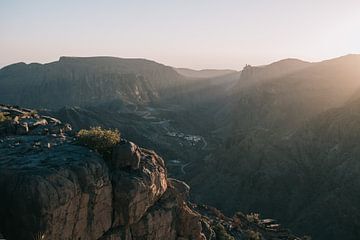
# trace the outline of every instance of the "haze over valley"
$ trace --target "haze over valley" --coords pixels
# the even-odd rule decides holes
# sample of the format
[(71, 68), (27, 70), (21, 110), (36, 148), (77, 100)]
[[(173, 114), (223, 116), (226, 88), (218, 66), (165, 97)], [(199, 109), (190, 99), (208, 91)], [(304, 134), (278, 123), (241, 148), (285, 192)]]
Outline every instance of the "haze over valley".
[[(179, 240), (259, 240), (360, 239), (360, 52), (356, 39), (360, 40), (356, 30), (360, 20), (354, 12), (360, 7), (357, 2), (348, 0), (346, 4), (321, 1), (312, 5), (307, 1), (292, 4), (282, 1), (248, 3), (228, 1), (223, 4), (213, 2), (185, 3), (129, 3), (56, 3), (30, 4), (20, 1), (4, 3), (0, 25), (6, 30), (0, 45), (0, 140), (0, 238), (10, 239)], [(29, 30), (21, 24), (29, 19)], [(14, 18), (15, 11), (23, 13)]]

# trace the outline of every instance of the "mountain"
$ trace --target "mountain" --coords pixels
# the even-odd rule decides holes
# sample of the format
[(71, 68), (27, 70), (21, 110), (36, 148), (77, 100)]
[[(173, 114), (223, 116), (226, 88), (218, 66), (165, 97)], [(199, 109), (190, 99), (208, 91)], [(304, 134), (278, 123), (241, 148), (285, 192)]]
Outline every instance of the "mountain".
[[(313, 219), (314, 225), (310, 229), (314, 232), (318, 229), (324, 229), (324, 234), (313, 234), (314, 238), (320, 238), (358, 239), (360, 236), (360, 225), (359, 220), (360, 212), (357, 206), (360, 201), (360, 196), (357, 192), (360, 186), (360, 179), (359, 175), (360, 165), (359, 159), (360, 149), (358, 145), (360, 133), (360, 99), (351, 101), (338, 108), (331, 109), (317, 116), (309, 121), (296, 131), (286, 144), (288, 149), (286, 157), (289, 162), (287, 172), (288, 175), (292, 174), (294, 175), (290, 181), (297, 184), (293, 185), (292, 193), (293, 196), (288, 200), (293, 207), (297, 207), (302, 213), (294, 219), (292, 227), (295, 227), (300, 230), (307, 219)], [(306, 205), (299, 205), (300, 202), (307, 203)]]
[(91, 105), (113, 100), (120, 100), (126, 103), (144, 104), (156, 100), (161, 96), (166, 97), (170, 92), (175, 92), (183, 80), (181, 76), (170, 67), (151, 61), (143, 59), (125, 59), (110, 57), (61, 57), (58, 61), (46, 64), (29, 64), (21, 63), (15, 64), (5, 67), (0, 70), (0, 101), (7, 103), (16, 104), (33, 107), (59, 108), (65, 106), (77, 106)]
[[(33, 110), (10, 106), (0, 105), (0, 112), (3, 118), (0, 124), (0, 187), (2, 194), (0, 201), (0, 233), (9, 240), (48, 239), (94, 239), (103, 240), (118, 239), (139, 240), (143, 239), (156, 240), (167, 240), (194, 239), (198, 240), (247, 239), (261, 238), (270, 239), (299, 240), (304, 239), (295, 236), (271, 219), (261, 219), (257, 214), (245, 215), (238, 211), (232, 218), (227, 217), (214, 207), (193, 204), (188, 201), (189, 187), (186, 183), (168, 177), (163, 159), (153, 151), (142, 148), (118, 136), (118, 141), (114, 142), (99, 135), (93, 135), (90, 141), (96, 145), (85, 144), (80, 134), (75, 135), (71, 130), (71, 126), (51, 117), (40, 115)], [(100, 129), (99, 131), (108, 136), (106, 132)], [(107, 149), (105, 154), (103, 147)]]
[(256, 66), (246, 65), (242, 72), (241, 81), (239, 82), (240, 86), (249, 82), (252, 83), (257, 83), (271, 79), (274, 79), (297, 71), (305, 68), (311, 65), (311, 63), (296, 59), (289, 58), (272, 63), (268, 65), (260, 66)]
[(181, 75), (186, 77), (189, 78), (213, 78), (223, 76), (230, 74), (236, 73), (236, 71), (234, 70), (224, 69), (226, 70), (220, 69), (210, 69), (196, 70), (185, 68), (174, 68), (175, 71)]
[[(213, 132), (215, 136), (208, 143), (208, 156), (198, 163), (197, 169), (203, 168), (200, 173), (188, 179), (193, 191), (196, 201), (205, 201), (220, 208), (228, 213), (238, 209), (247, 212), (259, 212), (279, 219), (294, 230), (310, 234), (318, 239), (359, 239), (357, 214), (353, 209), (358, 199), (357, 194), (350, 194), (349, 198), (335, 197), (340, 193), (349, 193), (355, 189), (357, 178), (352, 179), (353, 183), (349, 184), (349, 180), (339, 180), (351, 168), (352, 177), (358, 169), (356, 161), (357, 155), (353, 155), (347, 150), (343, 150), (348, 158), (337, 156), (330, 160), (323, 156), (338, 148), (333, 142), (338, 133), (349, 146), (356, 145), (357, 140), (353, 137), (356, 133), (357, 111), (352, 107), (347, 114), (338, 111), (352, 99), (360, 85), (360, 55), (349, 55), (340, 58), (309, 64), (305, 67), (274, 78), (257, 80), (253, 79), (254, 83), (236, 89), (232, 99), (228, 101), (218, 113), (222, 118)], [(308, 134), (306, 124), (317, 125), (311, 134), (301, 138), (301, 132)], [(340, 166), (348, 165), (343, 171), (335, 172), (334, 161)], [(356, 216), (347, 215), (352, 211)], [(203, 179), (208, 179), (204, 185)], [(317, 230), (327, 229), (323, 232)], [(341, 129), (346, 125), (346, 129)]]
[[(357, 184), (357, 101), (360, 91), (360, 55), (349, 55), (325, 61), (311, 63), (293, 59), (287, 59), (263, 66), (247, 66), (241, 71), (217, 77), (192, 79), (181, 76), (172, 68), (159, 64), (159, 74), (164, 73), (163, 68), (170, 69), (171, 74), (150, 78), (145, 70), (134, 71), (142, 75), (147, 87), (141, 88), (142, 102), (133, 96), (132, 88), (119, 88), (125, 94), (94, 101), (85, 101), (81, 104), (74, 100), (58, 100), (59, 104), (47, 104), (48, 92), (38, 91), (32, 98), (41, 99), (48, 109), (42, 109), (40, 113), (51, 115), (71, 124), (77, 130), (94, 126), (120, 129), (124, 137), (146, 148), (155, 149), (165, 160), (169, 176), (188, 182), (191, 187), (190, 199), (194, 202), (213, 205), (229, 216), (239, 210), (246, 212), (259, 212), (264, 216), (278, 219), (296, 232), (308, 234), (318, 239), (358, 239)], [(25, 76), (14, 70), (10, 75), (18, 81), (10, 81), (10, 78), (0, 77), (2, 86), (9, 86), (16, 82), (27, 82), (26, 79), (36, 79), (32, 72)], [(16, 104), (15, 98), (22, 98), (22, 91), (14, 86), (9, 92), (14, 92), (11, 98), (1, 87), (3, 101)], [(105, 58), (100, 70), (105, 75), (111, 61)], [(81, 68), (73, 62), (65, 69)], [(96, 69), (97, 64), (92, 62), (87, 68)], [(84, 88), (74, 88), (74, 92), (88, 91)], [(27, 106), (36, 105), (30, 97)], [(1, 70), (3, 75), (11, 66)], [(58, 84), (57, 91), (61, 93), (62, 89)], [(99, 77), (93, 82), (102, 82)], [(127, 81), (118, 84), (127, 86)], [(67, 106), (61, 101), (68, 101)], [(66, 78), (60, 78), (63, 83)]]
[(262, 128), (274, 132), (281, 133), (285, 136), (289, 134), (306, 120), (328, 109), (340, 106), (349, 99), (349, 98), (360, 85), (358, 79), (360, 76), (360, 55), (350, 55), (339, 58), (311, 64), (295, 60), (285, 60), (274, 63), (267, 66), (257, 67), (247, 67), (242, 71), (238, 86), (234, 88), (233, 96), (230, 100), (226, 102), (221, 110), (221, 115), (227, 116), (223, 125), (229, 125), (226, 119), (232, 122), (228, 130), (231, 135), (233, 131), (256, 128)]

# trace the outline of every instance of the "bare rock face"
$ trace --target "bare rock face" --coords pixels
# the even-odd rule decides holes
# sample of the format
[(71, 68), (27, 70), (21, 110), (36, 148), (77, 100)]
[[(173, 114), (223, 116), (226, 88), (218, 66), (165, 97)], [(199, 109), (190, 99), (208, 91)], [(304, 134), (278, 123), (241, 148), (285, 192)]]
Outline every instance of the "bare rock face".
[[(115, 220), (114, 225), (122, 225), (131, 224), (137, 222), (145, 213), (160, 198), (167, 188), (167, 182), (166, 171), (163, 160), (155, 153), (149, 150), (141, 149), (132, 143), (125, 142), (115, 147), (118, 153), (122, 145), (131, 146), (132, 151), (130, 155), (127, 151), (125, 152), (124, 163), (119, 163), (119, 165), (123, 165), (128, 164), (128, 168), (120, 168), (112, 172), (113, 194), (114, 200)], [(116, 161), (121, 161), (121, 155), (116, 154)], [(138, 169), (133, 169), (133, 165), (139, 165)], [(132, 160), (136, 164), (131, 164)]]
[(174, 189), (176, 189), (177, 195), (180, 200), (185, 201), (187, 200), (189, 196), (190, 188), (185, 182), (175, 179), (171, 178), (168, 179), (169, 184), (173, 186)]
[[(0, 146), (0, 187), (2, 194), (0, 201), (0, 224), (9, 239), (29, 239), (39, 233), (54, 239), (93, 239), (101, 236), (111, 225), (112, 203), (112, 189), (107, 166), (100, 156), (83, 147), (74, 145), (55, 137), (39, 136), (10, 136), (5, 138)], [(53, 146), (48, 148), (48, 143)]]
[(182, 198), (182, 196), (178, 195), (179, 190), (174, 187), (169, 181), (168, 186), (165, 192), (157, 202), (147, 210), (140, 220), (130, 225), (117, 227), (113, 228), (100, 239), (105, 240), (139, 239), (154, 240), (173, 240), (190, 239), (199, 240), (206, 239), (202, 232), (200, 220), (200, 215), (187, 206), (187, 200)]
[(70, 128), (59, 121), (48, 117), (41, 117), (36, 113), (26, 109), (22, 109), (6, 106), (0, 106), (1, 114), (6, 117), (0, 124), (0, 135), (6, 135), (0, 139), (0, 187), (2, 195), (0, 202), (0, 226), (8, 239), (31, 239), (38, 235), (51, 236), (51, 239), (92, 239), (101, 236), (111, 225), (112, 203), (112, 188), (107, 166), (100, 156), (86, 148), (72, 144), (72, 138), (64, 135)]
[(167, 187), (173, 180), (168, 182), (166, 169), (163, 160), (155, 152), (141, 148), (133, 143), (123, 140), (113, 148), (112, 158), (104, 160), (98, 153), (76, 144), (76, 140), (68, 134), (70, 127), (53, 118), (41, 116), (30, 110), (0, 105), (1, 114), (6, 117), (0, 124), (0, 188), (2, 195), (0, 202), (0, 231), (4, 233), (7, 239), (32, 239), (37, 236), (48, 239), (176, 239), (180, 233), (176, 227), (179, 221), (178, 216), (184, 203), (179, 204), (177, 200), (178, 196), (173, 186)]
[[(186, 239), (205, 239), (201, 231), (200, 216), (189, 208), (186, 203), (189, 191), (189, 187), (184, 183), (174, 179), (167, 179), (165, 166), (163, 161), (155, 152), (137, 147), (134, 143), (123, 142), (114, 148), (119, 149), (122, 144), (126, 146), (131, 146), (131, 154), (126, 153), (126, 156), (132, 156), (132, 158), (123, 158), (125, 162), (129, 163), (129, 159), (137, 162), (136, 152), (140, 152), (141, 157), (138, 169), (135, 169), (129, 164), (119, 170), (113, 171), (112, 176), (115, 218), (114, 219), (113, 227), (104, 237), (104, 239), (142, 239), (153, 240), (164, 239), (168, 240), (185, 238)], [(118, 157), (120, 155), (114, 154)]]
[(113, 150), (113, 155), (111, 160), (110, 161), (110, 165), (115, 168), (121, 168), (130, 167), (135, 170), (139, 168), (141, 156), (141, 152), (139, 147), (133, 143), (128, 141), (123, 141), (122, 143), (117, 145)]
[(174, 211), (166, 206), (166, 202), (161, 201), (154, 206), (136, 223), (130, 226), (132, 237), (136, 239), (146, 239), (150, 240), (161, 239), (176, 239), (177, 234), (176, 230), (173, 226), (176, 216)]

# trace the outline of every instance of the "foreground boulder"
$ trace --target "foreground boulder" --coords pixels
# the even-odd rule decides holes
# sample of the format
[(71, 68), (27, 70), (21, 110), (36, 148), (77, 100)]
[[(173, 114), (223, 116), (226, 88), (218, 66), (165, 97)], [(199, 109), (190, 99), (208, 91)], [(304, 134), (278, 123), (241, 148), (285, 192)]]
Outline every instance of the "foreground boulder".
[(110, 160), (110, 163), (111, 167), (118, 168), (130, 167), (135, 170), (139, 168), (140, 164), (141, 156), (141, 152), (139, 147), (133, 143), (128, 141), (123, 141), (122, 144), (119, 144), (114, 147), (112, 157)]
[[(115, 217), (114, 221), (115, 225), (121, 225), (132, 224), (140, 220), (147, 210), (159, 200), (167, 188), (167, 178), (163, 160), (153, 152), (137, 147), (134, 148), (134, 157), (130, 159), (137, 162), (140, 159), (137, 169), (124, 167), (125, 168), (117, 168), (112, 170), (112, 180), (114, 204)], [(129, 162), (129, 157), (128, 153), (125, 153), (124, 161)], [(116, 159), (117, 161), (121, 161), (121, 155), (117, 154)], [(119, 143), (119, 145), (128, 145), (127, 141)], [(117, 145), (115, 149), (120, 148)], [(135, 151), (139, 156), (139, 158), (137, 157)]]
[(175, 226), (184, 218), (199, 218), (194, 212), (177, 216), (183, 206), (177, 202), (177, 192), (167, 179), (167, 174), (164, 162), (155, 152), (141, 148), (133, 143), (123, 140), (114, 147), (112, 157), (105, 159), (96, 152), (78, 144), (75, 137), (69, 134), (70, 127), (57, 120), (42, 116), (30, 110), (7, 106), (1, 106), (1, 114), (6, 117), (0, 124), (2, 137), (0, 147), (0, 187), (2, 194), (0, 201), (0, 230), (9, 239), (32, 239), (39, 236), (45, 239), (145, 239), (175, 239), (179, 237), (187, 237), (193, 239), (202, 239), (201, 228), (196, 232), (189, 233)]
[(269, 239), (299, 239), (278, 226), (271, 228), (260, 221), (252, 221), (240, 214), (233, 218), (227, 218), (218, 211), (206, 206), (199, 206), (188, 202), (189, 186), (185, 183), (168, 177), (163, 159), (154, 152), (140, 147), (123, 139), (112, 148), (112, 154), (105, 158), (93, 150), (79, 145), (77, 139), (71, 132), (70, 126), (50, 117), (42, 116), (30, 110), (15, 107), (0, 105), (1, 120), (0, 125), (0, 231), (6, 239), (26, 240), (31, 239), (122, 240), (180, 240), (191, 239), (195, 240), (216, 239), (250, 239), (249, 231), (256, 230), (259, 237)]

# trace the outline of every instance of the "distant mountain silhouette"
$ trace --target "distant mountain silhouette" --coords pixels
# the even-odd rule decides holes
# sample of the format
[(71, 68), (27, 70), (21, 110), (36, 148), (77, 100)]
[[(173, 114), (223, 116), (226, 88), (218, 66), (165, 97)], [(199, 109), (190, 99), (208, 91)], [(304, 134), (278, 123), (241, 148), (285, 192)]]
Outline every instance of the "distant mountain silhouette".
[(61, 57), (59, 61), (46, 64), (28, 64), (20, 63), (7, 66), (0, 70), (0, 102), (16, 104), (33, 107), (56, 107), (94, 104), (119, 99), (125, 102), (134, 103), (145, 103), (155, 100), (160, 96), (166, 95), (168, 89), (175, 89), (181, 82), (183, 77), (178, 74), (170, 67), (151, 61), (143, 59), (125, 59), (110, 57)]
[[(358, 170), (357, 124), (360, 107), (354, 101), (360, 85), (360, 55), (350, 55), (317, 63), (300, 63), (301, 67), (270, 74), (268, 79), (264, 73), (274, 65), (253, 68), (251, 74), (246, 73), (249, 69), (243, 70), (238, 87), (234, 91), (233, 96), (214, 113), (220, 121), (215, 122), (213, 139), (223, 139), (208, 143), (208, 148), (215, 149), (199, 166), (206, 166), (198, 175), (190, 180), (190, 184), (198, 194), (198, 201), (206, 201), (230, 212), (237, 208), (247, 211), (260, 212), (280, 219), (293, 229), (312, 235), (316, 239), (356, 239), (360, 236), (358, 223), (356, 221), (359, 212), (353, 208), (360, 200), (357, 194), (349, 194), (358, 188), (359, 176), (354, 173)], [(241, 81), (252, 81), (251, 84), (241, 85)], [(207, 184), (203, 184), (203, 179), (207, 179)]]
[(310, 66), (311, 63), (296, 59), (284, 59), (267, 65), (261, 66), (256, 66), (246, 65), (242, 71), (241, 80), (239, 83), (240, 86), (252, 84), (262, 82), (268, 80), (274, 79), (300, 70)]
[(0, 69), (0, 102), (50, 108), (51, 114), (73, 125), (76, 129), (97, 125), (109, 128), (119, 128), (125, 137), (146, 147), (156, 150), (166, 158), (170, 175), (187, 181), (192, 188), (192, 201), (209, 203), (231, 214), (239, 209), (245, 212), (259, 212), (268, 217), (274, 217), (298, 233), (311, 235), (316, 239), (360, 239), (360, 232), (358, 204), (360, 200), (357, 191), (360, 182), (358, 160), (358, 119), (360, 112), (360, 55), (349, 55), (325, 61), (310, 63), (295, 59), (287, 59), (263, 66), (246, 66), (242, 71), (228, 73), (215, 71), (218, 76), (205, 77), (209, 73), (190, 70), (188, 74), (199, 74), (203, 77), (183, 76), (174, 68), (143, 59), (124, 59), (104, 57), (84, 58), (65, 57), (56, 62), (42, 65), (20, 63)]

